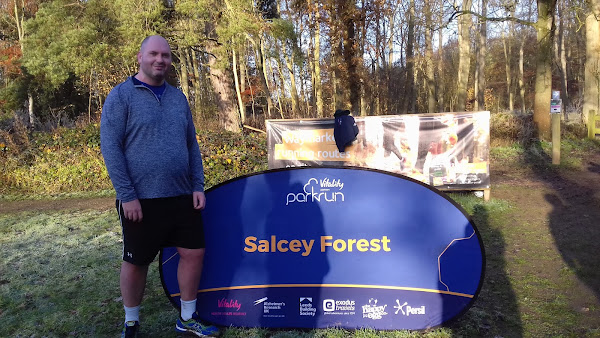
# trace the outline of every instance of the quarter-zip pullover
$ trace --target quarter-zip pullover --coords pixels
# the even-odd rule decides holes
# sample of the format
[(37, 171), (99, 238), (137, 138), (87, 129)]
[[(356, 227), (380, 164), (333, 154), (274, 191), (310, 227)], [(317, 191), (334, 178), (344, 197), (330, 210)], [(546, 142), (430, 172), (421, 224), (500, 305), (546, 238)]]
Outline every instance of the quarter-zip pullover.
[(153, 92), (134, 77), (130, 77), (124, 82), (118, 85), (109, 93), (103, 107), (101, 118), (101, 149), (109, 175), (117, 194), (117, 199), (127, 202), (137, 199), (162, 198), (190, 194), (194, 191), (204, 191), (204, 176), (201, 156), (190, 109), (185, 95), (168, 83), (160, 101)]

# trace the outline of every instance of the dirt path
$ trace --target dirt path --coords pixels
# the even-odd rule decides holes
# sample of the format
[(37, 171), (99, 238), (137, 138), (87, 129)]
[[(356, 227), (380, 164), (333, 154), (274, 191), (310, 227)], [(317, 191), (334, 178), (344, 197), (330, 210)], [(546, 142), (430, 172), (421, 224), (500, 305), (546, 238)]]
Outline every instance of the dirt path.
[[(537, 311), (527, 301), (565, 309), (576, 315), (581, 336), (589, 334), (588, 329), (600, 327), (600, 255), (600, 171), (600, 152), (586, 159), (581, 170), (554, 170), (534, 169), (527, 173), (512, 173), (501, 168), (492, 174), (492, 198), (508, 201), (513, 207), (506, 211), (506, 218), (514, 221), (503, 229), (503, 243), (498, 253), (503, 256), (501, 268), (496, 271), (505, 275), (505, 281), (513, 286), (511, 291), (514, 295), (514, 304), (507, 306), (518, 312), (525, 313)], [(525, 332), (532, 332), (528, 327), (549, 325), (547, 321), (529, 315), (530, 320), (519, 323)], [(495, 268), (488, 264), (488, 268), (492, 274)], [(492, 250), (495, 244), (488, 243)]]

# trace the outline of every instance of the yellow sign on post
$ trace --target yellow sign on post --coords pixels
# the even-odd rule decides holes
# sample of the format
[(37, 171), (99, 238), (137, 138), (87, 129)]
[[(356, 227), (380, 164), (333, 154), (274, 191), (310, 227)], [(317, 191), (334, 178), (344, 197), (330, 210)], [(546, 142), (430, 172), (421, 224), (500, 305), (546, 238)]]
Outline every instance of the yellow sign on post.
[(595, 134), (600, 134), (600, 116), (596, 115), (596, 111), (594, 110), (590, 110), (588, 114), (588, 138), (595, 138)]
[(551, 123), (552, 121), (552, 164), (556, 165), (560, 164), (560, 145), (561, 141), (560, 120), (561, 122), (560, 114), (555, 113), (551, 114), (552, 118)]

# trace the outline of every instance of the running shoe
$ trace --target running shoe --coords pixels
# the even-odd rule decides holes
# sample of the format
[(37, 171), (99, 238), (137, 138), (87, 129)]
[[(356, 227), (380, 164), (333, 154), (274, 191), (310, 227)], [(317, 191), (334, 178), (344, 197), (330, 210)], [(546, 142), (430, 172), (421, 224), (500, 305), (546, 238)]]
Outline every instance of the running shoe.
[(138, 321), (127, 321), (124, 326), (121, 334), (121, 338), (133, 338), (137, 337), (140, 325)]
[(218, 333), (218, 328), (214, 326), (201, 323), (199, 319), (195, 313), (194, 316), (188, 320), (184, 322), (180, 316), (177, 320), (175, 328), (177, 332), (186, 333), (190, 333), (195, 335), (199, 337), (214, 336)]

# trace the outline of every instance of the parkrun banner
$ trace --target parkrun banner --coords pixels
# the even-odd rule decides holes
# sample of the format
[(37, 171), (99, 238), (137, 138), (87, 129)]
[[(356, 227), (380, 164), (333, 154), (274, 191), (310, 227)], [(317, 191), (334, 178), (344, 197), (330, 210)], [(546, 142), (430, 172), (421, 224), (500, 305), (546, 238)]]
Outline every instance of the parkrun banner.
[[(207, 207), (203, 212), (206, 244), (204, 267), (198, 293), (197, 311), (202, 319), (223, 326), (281, 328), (317, 328), (338, 327), (352, 329), (368, 327), (381, 330), (420, 330), (438, 326), (464, 313), (474, 302), (481, 288), (484, 272), (484, 249), (479, 233), (465, 212), (442, 192), (404, 176), (372, 169), (321, 167), (272, 170), (230, 180), (206, 191)], [(160, 257), (160, 273), (165, 292), (175, 307), (180, 308), (180, 292), (177, 281), (178, 255), (174, 247), (162, 249)]]
[(342, 152), (337, 151), (334, 135), (334, 119), (282, 120), (267, 120), (268, 164), (270, 169), (304, 166), (354, 166), (378, 169), (401, 174), (441, 189), (469, 190), (490, 188), (489, 155), (490, 112), (477, 112), (354, 117), (359, 130), (356, 140)]

